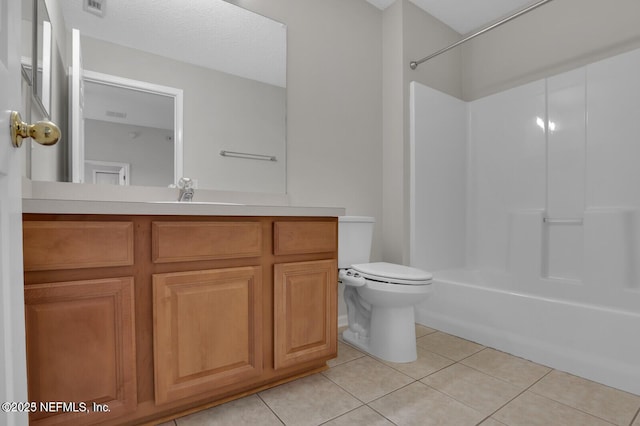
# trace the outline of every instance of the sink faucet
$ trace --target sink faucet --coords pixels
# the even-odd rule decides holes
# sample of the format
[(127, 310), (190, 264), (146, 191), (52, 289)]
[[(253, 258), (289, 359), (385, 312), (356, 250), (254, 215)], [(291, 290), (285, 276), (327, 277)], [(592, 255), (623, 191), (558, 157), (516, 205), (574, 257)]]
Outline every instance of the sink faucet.
[(193, 181), (189, 178), (183, 177), (179, 179), (177, 186), (180, 190), (178, 201), (183, 202), (187, 202), (191, 201), (194, 195)]

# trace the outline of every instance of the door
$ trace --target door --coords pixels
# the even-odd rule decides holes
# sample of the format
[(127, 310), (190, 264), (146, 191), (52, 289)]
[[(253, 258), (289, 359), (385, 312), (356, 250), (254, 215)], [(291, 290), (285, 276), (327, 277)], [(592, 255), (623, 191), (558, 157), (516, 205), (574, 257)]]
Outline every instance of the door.
[(337, 264), (334, 259), (303, 262), (286, 263), (274, 265), (274, 366), (276, 370), (323, 358), (328, 359), (336, 355), (337, 347)]
[(50, 412), (39, 410), (30, 414), (32, 424), (44, 425), (61, 424), (91, 424), (104, 422), (137, 410), (134, 314), (134, 277), (113, 278), (28, 285), (25, 291), (27, 341), (30, 349), (27, 357), (29, 377), (29, 396), (31, 401), (38, 404), (53, 401), (84, 403), (89, 412), (76, 412), (62, 410)]
[[(20, 109), (21, 102), (20, 87), (20, 66), (21, 2), (17, 0), (2, 0), (0, 4), (0, 349), (0, 402), (12, 402), (27, 401), (23, 276), (21, 209), (21, 194), (22, 164), (18, 150), (11, 145), (9, 129), (10, 111)], [(28, 425), (27, 413), (6, 412), (3, 408), (0, 412), (0, 424), (11, 426), (16, 425)]]
[(262, 283), (261, 266), (243, 267), (158, 274), (153, 275), (155, 402), (161, 404), (178, 400), (182, 398), (219, 391), (227, 392), (234, 387), (246, 386), (259, 378), (263, 370), (262, 347)]

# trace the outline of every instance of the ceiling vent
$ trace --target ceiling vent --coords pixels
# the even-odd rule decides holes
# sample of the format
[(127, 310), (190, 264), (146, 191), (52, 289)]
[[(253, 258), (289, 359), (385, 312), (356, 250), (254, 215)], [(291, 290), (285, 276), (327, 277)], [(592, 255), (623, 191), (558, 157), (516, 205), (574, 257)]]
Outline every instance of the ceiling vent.
[(106, 4), (106, 0), (83, 0), (83, 10), (90, 13), (103, 18), (104, 14)]

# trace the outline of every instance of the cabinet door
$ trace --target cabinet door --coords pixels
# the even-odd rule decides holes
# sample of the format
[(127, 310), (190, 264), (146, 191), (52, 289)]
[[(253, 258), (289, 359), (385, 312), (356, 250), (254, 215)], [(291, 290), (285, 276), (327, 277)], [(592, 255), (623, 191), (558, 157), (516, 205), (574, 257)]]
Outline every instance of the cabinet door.
[[(73, 403), (68, 405), (46, 405), (48, 413), (41, 407), (29, 417), (32, 424), (91, 424), (105, 421), (135, 410), (137, 405), (133, 289), (133, 277), (119, 278), (33, 285), (25, 287), (25, 308), (29, 399), (39, 404), (52, 402)], [(106, 412), (94, 412), (101, 409)], [(88, 412), (83, 412), (85, 405)]]
[(158, 404), (208, 392), (224, 386), (250, 382), (262, 373), (262, 335), (261, 330), (262, 294), (261, 267), (239, 267), (233, 268), (176, 273), (158, 274), (153, 275), (154, 321), (155, 398)]
[(335, 259), (279, 264), (274, 265), (274, 368), (278, 369), (321, 358), (330, 358), (336, 355), (337, 341), (337, 265)]

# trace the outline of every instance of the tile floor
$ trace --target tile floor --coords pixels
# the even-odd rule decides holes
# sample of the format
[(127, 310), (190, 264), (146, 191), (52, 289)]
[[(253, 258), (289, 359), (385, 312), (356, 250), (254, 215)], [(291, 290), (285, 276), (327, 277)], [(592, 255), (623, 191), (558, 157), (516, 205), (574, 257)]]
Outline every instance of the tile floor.
[(329, 362), (330, 369), (268, 390), (166, 423), (161, 426), (248, 425), (421, 425), (481, 425), (485, 426), (550, 425), (607, 425), (640, 426), (640, 397), (537, 364), (436, 330), (417, 325), (418, 361), (406, 364), (396, 364), (375, 359), (341, 341), (338, 345), (338, 357)]

